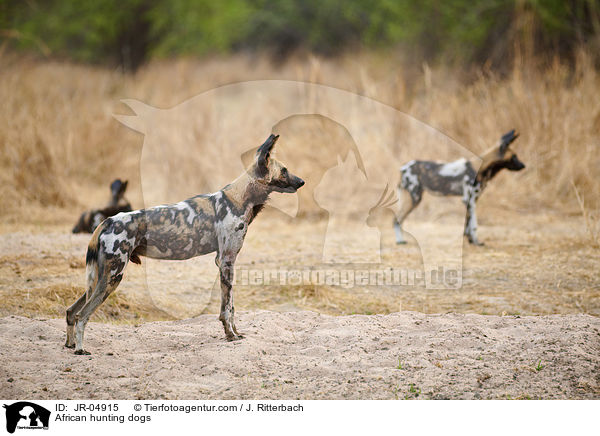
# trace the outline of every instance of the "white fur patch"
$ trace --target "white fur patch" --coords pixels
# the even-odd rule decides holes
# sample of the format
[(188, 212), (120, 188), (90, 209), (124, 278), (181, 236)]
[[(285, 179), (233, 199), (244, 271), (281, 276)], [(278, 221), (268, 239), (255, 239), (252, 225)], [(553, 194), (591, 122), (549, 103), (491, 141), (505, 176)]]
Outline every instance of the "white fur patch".
[(138, 211), (133, 211), (131, 212), (122, 212), (117, 214), (113, 216), (113, 220), (123, 222), (121, 223), (126, 224), (133, 220), (133, 214)]
[(187, 223), (190, 225), (192, 224), (194, 219), (197, 214), (196, 213), (193, 209), (187, 202), (183, 201), (178, 203), (174, 204), (174, 207), (178, 210), (186, 210), (186, 208), (189, 212), (187, 219)]
[[(107, 253), (111, 254), (115, 254), (114, 246), (116, 242), (118, 247), (122, 241), (126, 241), (133, 246), (136, 238), (128, 238), (126, 233), (128, 232), (124, 231), (117, 235), (113, 233), (103, 233), (100, 237), (99, 242), (104, 244), (105, 249), (103, 250)], [(124, 223), (128, 221), (126, 221), (120, 221)]]
[(219, 192), (214, 195), (217, 197), (217, 214), (219, 214), (222, 207), (226, 208), (226, 213), (222, 220), (215, 223), (215, 228), (219, 241), (219, 251), (221, 258), (235, 257), (241, 248), (244, 240), (245, 231), (236, 231), (236, 230), (240, 224), (245, 224), (245, 217), (234, 214), (227, 205), (223, 204), (220, 200), (223, 193)]
[(465, 173), (467, 160), (464, 157), (455, 161), (443, 164), (440, 168), (438, 173), (440, 176), (455, 177), (461, 174)]
[(414, 160), (401, 167), (402, 177), (402, 184), (405, 189), (411, 190), (419, 184), (419, 180), (416, 174), (412, 173), (412, 166), (415, 162)]

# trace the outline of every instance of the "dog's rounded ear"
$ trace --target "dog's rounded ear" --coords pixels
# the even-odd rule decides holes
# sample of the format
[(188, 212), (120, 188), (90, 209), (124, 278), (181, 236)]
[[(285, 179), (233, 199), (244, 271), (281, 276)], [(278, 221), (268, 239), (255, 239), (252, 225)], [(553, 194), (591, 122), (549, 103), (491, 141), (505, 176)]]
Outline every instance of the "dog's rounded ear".
[(502, 136), (500, 143), (499, 151), (502, 156), (506, 152), (511, 143), (515, 141), (518, 138), (519, 134), (514, 129)]
[(261, 176), (265, 175), (268, 171), (268, 164), (271, 152), (275, 144), (279, 137), (278, 135), (271, 134), (267, 140), (259, 147), (256, 153), (258, 171)]

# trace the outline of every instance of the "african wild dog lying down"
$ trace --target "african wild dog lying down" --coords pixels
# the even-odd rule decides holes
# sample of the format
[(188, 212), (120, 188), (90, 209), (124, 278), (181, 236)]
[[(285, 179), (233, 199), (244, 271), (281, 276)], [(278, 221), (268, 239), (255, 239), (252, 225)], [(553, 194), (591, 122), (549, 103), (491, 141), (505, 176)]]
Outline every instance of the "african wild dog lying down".
[(121, 181), (120, 179), (116, 179), (110, 184), (111, 197), (109, 203), (103, 208), (90, 210), (82, 213), (77, 223), (72, 229), (72, 233), (93, 233), (93, 232), (99, 224), (107, 218), (121, 212), (128, 212), (132, 211), (131, 204), (123, 197), (127, 188), (128, 181)]
[(405, 243), (401, 226), (408, 215), (420, 202), (424, 191), (443, 196), (461, 196), (467, 210), (464, 233), (472, 245), (484, 245), (478, 241), (476, 232), (477, 228), (476, 203), (488, 182), (501, 170), (505, 168), (512, 171), (519, 171), (526, 167), (509, 148), (510, 144), (519, 136), (514, 129), (501, 137), (499, 144), (483, 155), (479, 171), (475, 172), (471, 163), (464, 158), (448, 163), (440, 163), (429, 161), (411, 161), (401, 167), (401, 180), (398, 187), (398, 195), (400, 199), (395, 208), (394, 228), (396, 233), (396, 241), (399, 245)]
[(66, 347), (75, 347), (75, 354), (89, 354), (83, 350), (83, 338), (85, 326), (93, 312), (117, 287), (123, 276), (123, 271), (129, 260), (141, 264), (139, 255), (157, 259), (183, 260), (216, 251), (216, 263), (220, 271), (221, 292), (221, 303), (220, 318), (228, 341), (242, 339), (235, 325), (232, 286), (235, 259), (242, 246), (249, 225), (263, 207), (271, 192), (295, 193), (305, 182), (289, 172), (284, 165), (269, 156), (279, 136), (272, 135), (257, 150), (254, 161), (241, 176), (218, 192), (199, 195), (178, 203), (120, 214), (107, 219), (96, 229), (88, 246), (86, 259), (87, 291), (66, 311), (67, 331)]

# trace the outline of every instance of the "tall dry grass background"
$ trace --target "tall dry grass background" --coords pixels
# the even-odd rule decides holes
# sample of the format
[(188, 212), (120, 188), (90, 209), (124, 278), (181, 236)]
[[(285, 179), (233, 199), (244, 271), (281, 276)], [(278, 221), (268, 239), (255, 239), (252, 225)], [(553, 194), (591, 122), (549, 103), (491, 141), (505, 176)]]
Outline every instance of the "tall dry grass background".
[[(143, 140), (142, 136), (124, 127), (112, 117), (114, 113), (131, 114), (120, 99), (134, 98), (160, 108), (172, 107), (195, 95), (224, 84), (257, 79), (286, 79), (319, 83), (354, 92), (384, 102), (437, 129), (475, 153), (490, 147), (504, 131), (515, 127), (522, 135), (514, 147), (527, 166), (526, 171), (513, 177), (501, 176), (502, 181), (488, 188), (495, 194), (484, 196), (482, 200), (529, 210), (542, 208), (560, 213), (585, 214), (588, 222), (595, 220), (600, 202), (598, 179), (600, 172), (600, 77), (583, 51), (574, 67), (555, 61), (534, 67), (534, 62), (517, 62), (511, 73), (501, 77), (486, 71), (451, 71), (443, 67), (415, 66), (368, 52), (331, 61), (315, 57), (291, 60), (276, 68), (268, 60), (240, 56), (202, 60), (184, 59), (151, 63), (132, 76), (111, 70), (61, 62), (29, 60), (4, 54), (0, 60), (0, 191), (3, 201), (0, 218), (5, 223), (28, 222), (43, 219), (58, 222), (104, 200), (109, 182), (116, 177), (131, 179), (131, 201), (138, 206), (142, 203), (139, 166)], [(452, 157), (431, 144), (409, 140), (404, 152), (416, 158), (444, 159)], [(305, 166), (291, 165), (299, 175), (309, 171), (310, 160)], [(196, 172), (179, 175), (188, 180), (198, 176)], [(53, 218), (44, 213), (49, 208), (57, 212)], [(310, 134), (319, 138), (317, 124)], [(197, 140), (206, 140), (199, 131)], [(231, 116), (248, 116), (240, 112)]]

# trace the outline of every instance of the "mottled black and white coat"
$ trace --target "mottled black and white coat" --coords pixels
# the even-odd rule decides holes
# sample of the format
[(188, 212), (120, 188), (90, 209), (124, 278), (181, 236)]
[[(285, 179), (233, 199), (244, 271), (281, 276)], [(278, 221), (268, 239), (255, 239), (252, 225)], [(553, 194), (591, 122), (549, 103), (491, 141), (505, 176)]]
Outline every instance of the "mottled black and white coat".
[(221, 293), (221, 308), (219, 317), (228, 340), (238, 340), (242, 338), (235, 326), (232, 285), (235, 260), (242, 246), (249, 225), (265, 204), (271, 192), (295, 193), (305, 182), (293, 175), (278, 161), (269, 157), (278, 136), (272, 135), (258, 148), (253, 164), (237, 179), (218, 192), (199, 195), (178, 203), (119, 214), (105, 220), (96, 229), (89, 244), (86, 259), (87, 288), (85, 293), (68, 309), (66, 314), (67, 330), (66, 347), (75, 347), (75, 354), (90, 354), (83, 350), (83, 338), (85, 326), (93, 312), (119, 285), (128, 262), (141, 263), (139, 255), (157, 259), (184, 260), (216, 251), (216, 263), (220, 271)]
[(477, 238), (477, 228), (476, 203), (488, 182), (502, 169), (514, 171), (522, 170), (525, 166), (508, 146), (519, 136), (513, 129), (501, 137), (499, 144), (483, 155), (479, 171), (475, 171), (473, 165), (466, 159), (462, 158), (452, 162), (446, 163), (412, 160), (400, 168), (401, 179), (397, 189), (397, 194), (400, 201), (394, 206), (394, 226), (397, 244), (406, 244), (402, 230), (402, 223), (406, 218), (420, 203), (424, 191), (443, 196), (461, 196), (467, 210), (464, 232), (471, 244), (482, 245)]

